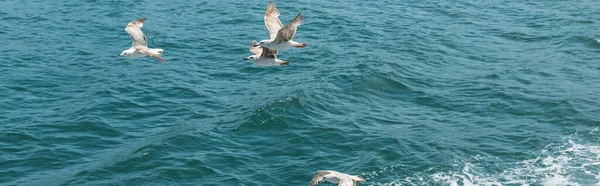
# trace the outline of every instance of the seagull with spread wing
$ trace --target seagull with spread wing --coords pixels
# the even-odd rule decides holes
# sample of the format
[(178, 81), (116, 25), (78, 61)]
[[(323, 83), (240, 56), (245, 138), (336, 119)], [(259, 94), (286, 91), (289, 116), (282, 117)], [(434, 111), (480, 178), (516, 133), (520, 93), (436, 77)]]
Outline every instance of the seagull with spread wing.
[(261, 41), (259, 42), (259, 46), (273, 50), (281, 50), (293, 48), (302, 48), (307, 46), (307, 43), (302, 43), (296, 42), (292, 40), (296, 33), (297, 27), (303, 24), (303, 16), (300, 12), (293, 20), (284, 27), (278, 17), (279, 17), (280, 13), (276, 8), (272, 1), (270, 1), (265, 13), (264, 19), (265, 23), (270, 35), (270, 39)]
[(277, 59), (277, 50), (271, 50), (267, 48), (260, 47), (256, 41), (253, 41), (253, 42), (250, 48), (250, 51), (254, 53), (256, 55), (252, 55), (246, 58), (243, 59), (246, 60), (250, 60), (254, 61), (256, 65), (263, 66), (270, 66), (287, 65), (291, 63), (289, 62)]
[(356, 186), (358, 181), (359, 182), (365, 182), (365, 181), (361, 176), (357, 175), (350, 175), (330, 170), (320, 170), (314, 175), (310, 183), (310, 186), (316, 186), (321, 183), (325, 181), (327, 181), (333, 183), (338, 183), (338, 186)]
[(160, 61), (165, 62), (165, 60), (159, 55), (163, 55), (163, 49), (155, 49), (147, 47), (147, 42), (146, 37), (141, 30), (144, 24), (145, 18), (140, 18), (129, 23), (125, 29), (127, 33), (131, 36), (132, 40), (132, 47), (127, 50), (125, 50), (119, 55), (134, 58), (142, 57), (146, 56), (150, 56)]

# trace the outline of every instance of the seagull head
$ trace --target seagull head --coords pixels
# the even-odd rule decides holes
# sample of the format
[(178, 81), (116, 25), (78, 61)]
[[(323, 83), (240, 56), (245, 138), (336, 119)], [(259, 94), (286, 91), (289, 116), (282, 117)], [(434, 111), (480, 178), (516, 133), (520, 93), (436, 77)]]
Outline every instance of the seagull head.
[(133, 54), (136, 50), (132, 48), (125, 50), (119, 55), (122, 56), (129, 55)]
[(262, 47), (265, 47), (270, 45), (271, 44), (271, 40), (263, 40), (259, 42), (258, 45)]
[(246, 60), (257, 60), (258, 58), (258, 56), (256, 55), (253, 55), (249, 56), (243, 59)]

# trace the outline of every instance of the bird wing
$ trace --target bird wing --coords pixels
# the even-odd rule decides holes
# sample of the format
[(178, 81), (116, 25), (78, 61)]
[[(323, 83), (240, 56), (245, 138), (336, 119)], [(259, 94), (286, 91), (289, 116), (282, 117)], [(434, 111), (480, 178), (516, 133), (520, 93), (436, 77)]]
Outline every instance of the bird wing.
[(250, 51), (254, 53), (255, 55), (260, 56), (263, 52), (263, 48), (259, 46), (257, 42), (255, 41), (254, 40), (250, 48)]
[(325, 176), (330, 174), (330, 172), (328, 171), (317, 171), (317, 172), (313, 177), (310, 183), (310, 186), (316, 186), (324, 181)]
[(127, 33), (131, 36), (132, 40), (132, 46), (147, 46), (146, 37), (142, 31), (141, 30), (141, 26), (142, 28), (146, 19), (144, 18), (140, 18), (129, 23), (125, 29)]
[(276, 56), (278, 52), (277, 50), (272, 50), (265, 47), (266, 48), (262, 48), (263, 52), (262, 51), (261, 57), (266, 58), (277, 58), (277, 56)]
[(283, 27), (282, 23), (278, 17), (280, 14), (278, 10), (276, 8), (272, 1), (270, 1), (265, 13), (264, 17), (264, 21), (270, 35), (270, 39), (273, 40), (277, 37), (278, 33), (278, 31), (282, 29)]
[(348, 177), (343, 178), (339, 178), (338, 176), (339, 182), (338, 186), (356, 186), (356, 181)]
[(284, 27), (278, 31), (275, 41), (279, 42), (283, 42), (287, 41), (292, 40), (296, 33), (297, 27), (303, 24), (303, 16), (300, 12), (293, 20)]
[(151, 52), (147, 47), (136, 47), (137, 51), (139, 51), (139, 52), (152, 57), (162, 62), (165, 62), (165, 60), (160, 56), (156, 54)]

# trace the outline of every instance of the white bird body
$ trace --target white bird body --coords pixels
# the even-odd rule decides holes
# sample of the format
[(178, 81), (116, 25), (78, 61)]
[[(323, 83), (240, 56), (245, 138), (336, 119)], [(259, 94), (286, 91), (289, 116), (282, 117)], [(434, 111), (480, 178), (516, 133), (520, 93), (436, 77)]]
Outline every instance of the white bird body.
[[(148, 56), (148, 55), (141, 53), (136, 49), (133, 47), (124, 51), (123, 50), (122, 56), (124, 56), (130, 58), (139, 58), (143, 57)], [(163, 51), (163, 49), (151, 49), (153, 48), (149, 49), (151, 53), (155, 54), (156, 55), (162, 55)]]
[(251, 53), (252, 51), (256, 55), (252, 55), (246, 58), (243, 59), (247, 60), (251, 60), (254, 61), (256, 65), (261, 66), (272, 66), (287, 65), (291, 63), (289, 62), (277, 59), (277, 50), (272, 50), (258, 46), (257, 42), (255, 41), (254, 40), (250, 48)]
[(356, 186), (358, 181), (359, 182), (365, 182), (365, 181), (361, 176), (355, 175), (350, 175), (330, 170), (319, 170), (313, 177), (313, 178), (310, 183), (310, 186), (316, 186), (321, 183), (325, 181), (330, 182), (336, 184), (338, 184), (338, 186)]
[(260, 42), (264, 43), (260, 46), (274, 50), (284, 50), (294, 48), (301, 48), (307, 45), (305, 44), (290, 40), (288, 41), (279, 42), (268, 40), (264, 40)]
[(153, 49), (147, 47), (147, 42), (146, 37), (141, 30), (144, 24), (145, 18), (140, 18), (129, 23), (126, 28), (126, 32), (131, 36), (132, 40), (132, 46), (128, 49), (123, 51), (119, 56), (124, 56), (132, 58), (137, 58), (146, 56), (150, 56), (162, 62), (166, 61), (159, 55), (163, 55), (163, 49)]
[(275, 66), (286, 65), (290, 63), (288, 62), (274, 58), (264, 58), (256, 55), (252, 55), (252, 56), (248, 58), (253, 61), (254, 61), (257, 66)]
[(334, 177), (327, 177), (323, 179), (325, 180), (323, 181), (325, 181), (332, 183), (337, 184), (341, 181), (340, 180)]

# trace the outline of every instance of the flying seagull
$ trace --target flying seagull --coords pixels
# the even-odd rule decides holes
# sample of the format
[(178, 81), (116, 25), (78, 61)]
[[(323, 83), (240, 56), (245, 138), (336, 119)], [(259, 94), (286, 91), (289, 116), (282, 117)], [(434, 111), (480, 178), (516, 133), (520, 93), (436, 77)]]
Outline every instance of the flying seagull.
[(320, 170), (314, 175), (310, 183), (310, 186), (316, 186), (321, 183), (325, 181), (327, 181), (333, 183), (338, 183), (338, 186), (356, 186), (358, 181), (359, 182), (365, 182), (365, 181), (361, 176), (357, 175), (350, 175), (330, 170)]
[(132, 40), (132, 47), (124, 51), (119, 55), (133, 58), (137, 58), (146, 56), (150, 56), (165, 63), (165, 60), (159, 55), (163, 55), (163, 49), (153, 49), (147, 47), (147, 42), (146, 37), (141, 30), (144, 24), (145, 18), (140, 18), (129, 23), (125, 29), (127, 33), (131, 36)]
[(277, 59), (277, 50), (271, 50), (267, 48), (260, 47), (256, 41), (253, 41), (253, 42), (250, 48), (250, 51), (254, 53), (256, 55), (252, 55), (246, 58), (243, 59), (246, 60), (252, 60), (254, 61), (256, 65), (263, 66), (270, 66), (287, 65), (291, 63), (289, 62)]
[(303, 24), (303, 16), (300, 12), (293, 20), (284, 27), (278, 17), (280, 14), (276, 8), (272, 1), (270, 1), (265, 13), (264, 19), (265, 23), (270, 35), (270, 39), (260, 41), (259, 44), (260, 46), (274, 50), (281, 50), (293, 48), (302, 48), (308, 45), (306, 43), (302, 43), (296, 42), (292, 40), (296, 33), (297, 27)]

